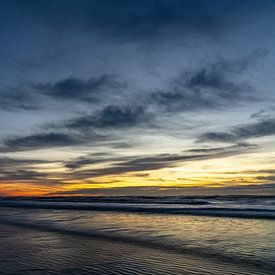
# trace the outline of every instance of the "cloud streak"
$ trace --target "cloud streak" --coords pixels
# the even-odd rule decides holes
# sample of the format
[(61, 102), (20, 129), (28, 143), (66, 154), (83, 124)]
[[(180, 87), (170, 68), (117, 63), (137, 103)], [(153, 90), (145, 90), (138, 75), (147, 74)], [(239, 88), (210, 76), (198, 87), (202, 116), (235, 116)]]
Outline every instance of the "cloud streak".
[[(13, 151), (19, 151), (60, 147), (76, 146), (94, 143), (99, 143), (108, 140), (115, 141), (116, 137), (112, 130), (121, 130), (136, 127), (147, 127), (153, 118), (152, 114), (148, 113), (146, 109), (140, 106), (119, 106), (109, 105), (91, 115), (87, 115), (66, 120), (61, 122), (42, 125), (41, 128), (45, 131), (24, 136), (12, 136), (5, 139), (1, 148), (0, 146), (0, 151), (4, 152)], [(97, 130), (107, 130), (107, 133), (103, 134), (97, 133)]]
[[(83, 138), (82, 136), (78, 135), (69, 134), (54, 132), (48, 132), (50, 133), (45, 133), (33, 134), (25, 136), (21, 136), (11, 137), (5, 140), (3, 145), (0, 149), (1, 152), (18, 151), (33, 150), (40, 149), (44, 149), (56, 147), (62, 147), (80, 145), (84, 143), (88, 137)], [(90, 141), (96, 140), (100, 137), (96, 135), (90, 137)]]
[(115, 76), (111, 75), (103, 75), (96, 78), (91, 78), (87, 80), (76, 78), (71, 77), (58, 81), (54, 83), (50, 83), (37, 85), (34, 88), (43, 94), (56, 99), (65, 100), (82, 101), (86, 102), (86, 101), (95, 103), (99, 101), (102, 94), (108, 91), (114, 92), (118, 89), (123, 87), (125, 85), (118, 81)]
[(225, 132), (207, 132), (203, 134), (199, 137), (199, 142), (221, 142), (230, 143), (242, 140), (246, 140), (252, 138), (259, 138), (261, 137), (275, 135), (275, 119), (273, 118), (274, 119), (269, 119), (260, 121), (255, 123), (245, 124), (234, 128), (229, 131)]
[(195, 149), (199, 151), (188, 151), (181, 154), (163, 154), (141, 157), (133, 157), (111, 158), (100, 158), (96, 160), (95, 158), (83, 157), (64, 163), (65, 167), (72, 169), (78, 169), (84, 166), (100, 163), (106, 163), (111, 162), (111, 165), (103, 168), (80, 170), (82, 171), (77, 172), (77, 176), (84, 177), (99, 177), (109, 175), (114, 175), (123, 174), (131, 172), (139, 172), (155, 170), (166, 168), (173, 167), (183, 162), (195, 161), (211, 159), (216, 158), (222, 158), (235, 155), (244, 153), (249, 150), (254, 149), (256, 145), (242, 144), (232, 146), (207, 149)]
[(101, 110), (92, 115), (83, 116), (78, 118), (72, 119), (66, 122), (65, 123), (65, 127), (68, 128), (82, 130), (94, 128), (98, 128), (102, 129), (107, 128), (121, 128), (137, 126), (137, 125), (144, 124), (150, 120), (150, 116), (143, 107), (131, 106), (118, 106), (110, 105), (105, 107)]

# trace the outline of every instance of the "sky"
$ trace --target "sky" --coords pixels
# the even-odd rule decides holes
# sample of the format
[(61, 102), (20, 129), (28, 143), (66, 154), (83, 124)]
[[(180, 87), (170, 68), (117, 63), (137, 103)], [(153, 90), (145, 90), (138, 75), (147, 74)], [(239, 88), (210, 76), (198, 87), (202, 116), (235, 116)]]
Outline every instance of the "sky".
[(0, 0), (0, 11), (0, 196), (141, 195), (229, 195), (233, 194), (254, 195), (275, 195), (275, 94), (274, 90), (275, 84), (275, 0), (112, 0)]

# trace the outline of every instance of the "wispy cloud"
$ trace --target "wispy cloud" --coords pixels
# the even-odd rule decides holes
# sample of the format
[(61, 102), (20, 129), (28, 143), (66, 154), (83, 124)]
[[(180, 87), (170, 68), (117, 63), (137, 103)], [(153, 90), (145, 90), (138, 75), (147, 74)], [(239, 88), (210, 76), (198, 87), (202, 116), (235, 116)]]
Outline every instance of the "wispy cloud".
[(15, 167), (21, 167), (30, 166), (34, 165), (41, 164), (49, 163), (50, 161), (38, 159), (30, 159), (16, 158), (4, 157), (0, 157), (0, 164), (1, 168), (8, 167), (10, 168)]
[(75, 159), (64, 163), (65, 167), (72, 169), (78, 169), (90, 165), (100, 163), (110, 163), (107, 167), (101, 168), (83, 170), (76, 173), (78, 176), (85, 177), (97, 177), (101, 176), (122, 174), (132, 172), (140, 172), (172, 167), (176, 166), (183, 162), (195, 161), (226, 157), (241, 154), (254, 148), (255, 148), (255, 145), (243, 144), (239, 144), (233, 146), (204, 149), (198, 149), (186, 151), (180, 154), (161, 154), (149, 156), (135, 157), (132, 156), (128, 157), (115, 157), (97, 158), (88, 156)]
[[(3, 141), (3, 145), (0, 149), (1, 152), (10, 151), (19, 151), (48, 148), (59, 147), (83, 145), (110, 140), (110, 146), (116, 145), (112, 143), (116, 138), (112, 130), (117, 130), (135, 127), (148, 127), (153, 117), (147, 110), (142, 107), (136, 106), (119, 106), (109, 105), (91, 115), (82, 116), (55, 123), (50, 123), (46, 125), (41, 125), (41, 129), (40, 132), (24, 136), (22, 135), (8, 137)], [(103, 134), (97, 133), (97, 130), (103, 130), (105, 129), (109, 130)], [(124, 144), (120, 142), (117, 146)]]
[(53, 82), (47, 83), (36, 83), (38, 84), (29, 83), (19, 84), (15, 86), (8, 88), (7, 91), (0, 91), (1, 97), (0, 108), (4, 110), (26, 110), (24, 111), (33, 110), (48, 109), (57, 101), (63, 103), (64, 107), (69, 102), (78, 102), (91, 105), (104, 101), (104, 97), (109, 94), (110, 95), (117, 93), (120, 90), (126, 88), (126, 82), (124, 82), (113, 75), (106, 75), (104, 74), (98, 77), (93, 77), (87, 80), (75, 77), (70, 77)]
[(1, 170), (0, 181), (18, 181), (23, 182), (25, 181), (35, 183), (33, 182), (37, 182), (40, 183), (45, 182), (46, 177), (50, 174), (43, 172), (33, 171), (20, 169), (16, 171), (2, 171)]
[(117, 89), (122, 88), (125, 84), (119, 81), (115, 76), (111, 75), (103, 75), (96, 78), (92, 78), (85, 80), (78, 78), (72, 77), (60, 80), (54, 83), (39, 84), (34, 87), (39, 92), (43, 94), (56, 99), (60, 99), (78, 101), (87, 101), (95, 103), (100, 101), (100, 96), (108, 91), (114, 93)]
[(242, 58), (235, 60), (227, 60), (221, 59), (202, 68), (191, 72), (184, 72), (172, 80), (169, 84), (167, 88), (152, 93), (152, 99), (155, 103), (159, 104), (170, 111), (198, 111), (198, 109), (220, 108), (229, 106), (243, 101), (247, 101), (255, 99), (254, 94), (254, 88), (240, 77), (246, 69), (250, 68), (254, 62), (266, 55), (267, 51), (259, 49)]
[(150, 114), (146, 113), (145, 107), (137, 106), (118, 106), (110, 105), (105, 107), (101, 110), (97, 112), (93, 115), (89, 115), (76, 118), (70, 120), (64, 123), (65, 128), (79, 129), (86, 130), (84, 129), (101, 128), (120, 128), (131, 127), (143, 124), (145, 125), (150, 119)]
[(84, 137), (80, 135), (73, 133), (69, 134), (54, 132), (47, 132), (49, 133), (33, 134), (25, 136), (17, 136), (8, 138), (4, 141), (4, 145), (0, 149), (0, 151), (4, 152), (15, 151), (20, 151), (40, 149), (44, 149), (56, 147), (61, 147), (77, 145), (82, 145), (88, 142), (99, 140), (103, 140), (102, 136), (95, 134), (90, 134)]
[(208, 141), (213, 142), (229, 142), (229, 143), (238, 141), (245, 140), (252, 138), (257, 138), (266, 136), (275, 135), (275, 120), (274, 118), (272, 119), (268, 119), (253, 123), (241, 125), (237, 127), (233, 128), (226, 132), (207, 132), (203, 134), (199, 137), (199, 141), (202, 142)]
[(22, 87), (18, 86), (19, 87), (12, 88), (7, 91), (4, 91), (0, 93), (1, 96), (0, 107), (1, 110), (13, 111), (22, 110), (27, 111), (38, 110), (40, 105), (37, 101), (35, 97), (27, 92), (24, 92)]

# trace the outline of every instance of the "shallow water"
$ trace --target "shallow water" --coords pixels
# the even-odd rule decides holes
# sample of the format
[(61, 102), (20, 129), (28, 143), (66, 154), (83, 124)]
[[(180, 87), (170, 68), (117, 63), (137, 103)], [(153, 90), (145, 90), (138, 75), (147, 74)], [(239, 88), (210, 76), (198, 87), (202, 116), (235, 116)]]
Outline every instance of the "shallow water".
[(176, 198), (146, 198), (142, 197), (130, 198), (101, 198), (63, 199), (65, 198), (38, 200), (0, 200), (0, 223), (14, 225), (31, 229), (48, 231), (60, 234), (73, 236), (75, 238), (94, 238), (127, 244), (176, 253), (178, 255), (190, 255), (216, 261), (225, 264), (247, 266), (264, 270), (266, 274), (275, 270), (275, 218), (275, 207), (274, 198), (248, 197)]
[[(177, 255), (187, 255), (206, 259), (228, 265), (233, 269), (237, 266), (252, 268), (255, 272), (249, 274), (257, 274), (261, 271), (270, 275), (275, 268), (275, 219), (265, 219), (230, 217), (197, 216), (177, 214), (151, 213), (143, 213), (107, 211), (107, 205), (104, 211), (53, 209), (21, 208), (1, 207), (0, 214), (0, 223), (27, 227), (39, 231), (44, 230), (60, 234), (73, 236), (75, 238), (96, 238), (101, 240), (138, 246), (147, 249), (156, 249), (165, 253), (173, 253)], [(261, 207), (268, 207), (271, 212), (272, 200), (266, 205)], [(129, 209), (129, 204), (125, 205), (123, 201), (118, 203)], [(167, 208), (162, 204), (158, 204), (159, 208)], [(238, 206), (234, 201), (237, 208), (243, 207), (240, 202)], [(249, 208), (246, 201), (245, 209)], [(228, 202), (231, 209), (233, 204)], [(253, 209), (257, 206), (254, 201)], [(144, 207), (149, 206), (143, 203)], [(119, 202), (110, 202), (114, 204)], [(248, 205), (252, 208), (252, 204)]]
[(28, 229), (20, 227), (10, 226), (0, 224), (0, 274), (138, 274), (142, 275), (157, 274), (161, 275), (180, 274), (193, 275), (204, 274), (244, 275), (253, 274), (272, 274), (260, 269), (254, 268), (202, 258), (174, 252), (140, 246), (102, 240), (91, 238), (69, 235), (48, 231)]

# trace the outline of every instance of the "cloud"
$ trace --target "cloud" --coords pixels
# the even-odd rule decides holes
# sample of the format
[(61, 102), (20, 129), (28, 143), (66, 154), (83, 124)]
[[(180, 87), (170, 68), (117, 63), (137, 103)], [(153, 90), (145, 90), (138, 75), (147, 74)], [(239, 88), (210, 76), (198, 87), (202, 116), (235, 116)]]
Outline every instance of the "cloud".
[(100, 95), (107, 92), (105, 90), (113, 92), (119, 88), (123, 87), (123, 83), (118, 81), (116, 77), (112, 75), (103, 75), (96, 78), (91, 78), (87, 80), (76, 78), (71, 77), (58, 81), (54, 83), (41, 84), (34, 86), (39, 92), (51, 97), (62, 100), (84, 101), (89, 101), (96, 102), (100, 100)]
[(89, 144), (108, 140), (111, 147), (129, 147), (129, 143), (115, 143), (115, 134), (110, 131), (104, 134), (99, 134), (95, 131), (107, 129), (111, 130), (118, 129), (125, 129), (138, 126), (144, 126), (148, 124), (152, 118), (152, 115), (148, 113), (145, 108), (137, 106), (119, 106), (109, 105), (91, 115), (87, 115), (67, 120), (57, 123), (52, 123), (40, 126), (45, 132), (30, 135), (9, 137), (3, 141), (3, 145), (0, 151), (4, 152), (13, 151), (19, 151), (48, 148), (81, 145)]
[(133, 106), (116, 106), (110, 105), (105, 107), (101, 110), (97, 112), (93, 115), (89, 115), (69, 120), (69, 121), (65, 123), (65, 127), (75, 129), (103, 128), (118, 128), (131, 127), (136, 126), (140, 124), (144, 124), (148, 121), (150, 116), (146, 112), (146, 111), (143, 107)]
[(30, 170), (18, 169), (20, 170), (6, 171), (0, 171), (0, 181), (4, 182), (5, 181), (26, 181), (36, 182), (40, 183), (45, 182), (46, 177), (50, 174), (43, 172), (32, 171)]
[(10, 89), (8, 91), (0, 93), (1, 98), (0, 105), (0, 109), (10, 111), (23, 110), (28, 111), (32, 110), (36, 110), (39, 108), (38, 103), (35, 97), (26, 92), (22, 91), (22, 87), (18, 85), (18, 87)]
[(257, 119), (265, 120), (274, 117), (275, 110), (275, 106), (269, 106), (269, 107), (265, 109), (261, 109), (261, 110), (252, 114), (251, 114), (250, 118)]
[(68, 134), (51, 132), (51, 133), (32, 134), (32, 135), (25, 136), (19, 137), (21, 136), (13, 137), (9, 138), (4, 141), (4, 146), (0, 149), (2, 152), (9, 151), (20, 151), (38, 149), (42, 149), (46, 148), (57, 147), (77, 145), (81, 144), (81, 138), (71, 135)]
[(23, 183), (30, 184), (34, 183), (37, 184), (60, 184), (63, 180), (49, 179), (53, 174), (39, 169), (45, 165), (58, 163), (58, 161), (53, 161), (41, 159), (17, 158), (5, 157), (0, 157), (0, 185), (3, 183), (15, 184), (25, 182)]
[(91, 155), (87, 157), (80, 157), (76, 159), (64, 162), (64, 166), (69, 169), (77, 169), (87, 165), (99, 164), (100, 163), (105, 163), (109, 161), (114, 161), (114, 158), (112, 158), (105, 156), (104, 157), (100, 156), (99, 157), (97, 156)]
[(244, 143), (239, 143), (231, 146), (223, 147), (200, 148), (192, 149), (191, 149), (186, 152), (197, 153), (215, 153), (228, 151), (228, 152), (237, 150), (241, 148), (243, 149), (247, 148), (250, 149), (254, 147), (255, 148), (258, 146), (254, 144)]
[(242, 73), (247, 69), (257, 60), (267, 54), (267, 51), (259, 49), (246, 56), (243, 58), (235, 60), (227, 60), (221, 59), (202, 68), (195, 71), (184, 72), (172, 80), (167, 87), (152, 93), (151, 98), (152, 102), (161, 106), (171, 111), (196, 111), (200, 109), (218, 108), (238, 103), (240, 101), (246, 101), (254, 99), (253, 94), (254, 90), (252, 86), (241, 78)]
[(201, 149), (195, 149), (199, 151), (185, 151), (181, 154), (161, 154), (149, 156), (139, 157), (121, 157), (101, 158), (97, 159), (88, 157), (83, 157), (72, 160), (64, 163), (65, 167), (72, 169), (78, 169), (84, 166), (100, 163), (110, 163), (107, 167), (94, 169), (88, 169), (79, 171), (74, 174), (76, 178), (77, 177), (83, 178), (96, 177), (121, 174), (132, 172), (140, 172), (160, 169), (165, 168), (173, 167), (182, 162), (205, 160), (210, 159), (217, 158), (221, 158), (244, 153), (249, 150), (255, 148), (255, 145), (241, 144), (231, 146), (208, 149), (208, 151), (204, 151)]
[(107, 93), (110, 97), (114, 94), (118, 92), (118, 90), (126, 87), (126, 82), (120, 81), (115, 75), (103, 75), (86, 80), (74, 77), (70, 77), (51, 83), (28, 84), (26, 83), (11, 87), (6, 91), (1, 91), (1, 97), (0, 108), (4, 110), (39, 110), (42, 108), (49, 108), (54, 101), (58, 100), (66, 106), (66, 102), (78, 102), (91, 104), (101, 102)]
[(232, 128), (230, 131), (226, 132), (207, 132), (201, 135), (198, 140), (200, 142), (210, 141), (211, 142), (229, 142), (229, 143), (252, 138), (264, 137), (265, 136), (275, 135), (275, 119), (273, 118), (274, 119), (269, 119), (260, 121), (255, 123), (246, 124), (236, 127)]
[[(7, 110), (14, 110), (18, 109), (27, 110), (39, 110), (42, 108), (49, 109), (57, 101), (65, 107), (70, 103), (78, 102), (87, 106), (92, 106), (96, 109), (95, 103), (99, 103), (107, 109), (102, 111), (102, 116), (112, 115), (119, 117), (119, 111), (127, 113), (131, 116), (131, 112), (138, 111), (144, 114), (144, 110), (153, 106), (156, 112), (161, 112), (163, 108), (171, 112), (196, 111), (200, 109), (218, 108), (225, 107), (231, 104), (235, 104), (241, 101), (246, 101), (255, 99), (253, 94), (254, 90), (252, 86), (246, 81), (242, 80), (241, 75), (257, 60), (264, 57), (268, 52), (262, 49), (258, 49), (245, 57), (233, 60), (220, 58), (216, 61), (191, 71), (183, 71), (167, 83), (163, 84), (164, 88), (156, 89), (153, 93), (147, 90), (139, 91), (142, 93), (138, 108), (133, 108), (136, 90), (133, 85), (131, 85), (125, 80), (115, 75), (103, 74), (99, 76), (86, 79), (74, 77), (68, 77), (54, 82), (31, 84), (21, 84), (17, 86), (9, 88), (7, 92), (1, 92), (2, 100), (0, 104), (0, 108)], [(87, 120), (96, 118), (91, 116), (82, 120), (85, 124)], [(119, 105), (123, 100), (124, 106), (120, 107), (111, 105)]]
[(51, 187), (58, 186), (63, 186), (67, 184), (67, 183), (63, 181), (63, 179), (60, 174), (52, 173), (47, 172), (37, 171), (33, 169), (1, 169), (0, 172), (0, 187), (2, 183), (3, 184), (16, 184), (14, 185), (22, 184), (22, 188), (28, 190), (28, 185), (35, 185), (43, 187), (47, 186)]
[(48, 163), (50, 162), (46, 160), (34, 159), (30, 159), (14, 158), (4, 157), (0, 157), (0, 167), (2, 168), (6, 168), (6, 167), (10, 168), (14, 167), (31, 166), (29, 165), (43, 164)]
[(86, 166), (91, 165), (102, 163), (111, 163), (112, 166), (113, 164), (117, 162), (120, 163), (124, 161), (128, 161), (136, 159), (136, 157), (124, 156), (117, 156), (107, 155), (109, 154), (101, 155), (91, 154), (87, 156), (84, 156), (64, 162), (64, 167), (68, 168), (73, 170), (81, 168)]
[[(144, 172), (165, 168), (174, 167), (184, 162), (206, 160), (216, 158), (222, 158), (240, 154), (246, 153), (256, 147), (254, 145), (242, 144), (238, 144), (233, 146), (210, 148), (201, 148), (185, 151), (179, 154), (160, 154), (148, 156), (148, 155), (138, 157), (132, 156), (118, 156), (97, 154), (93, 154), (63, 162), (63, 166), (68, 169), (67, 171), (55, 172), (40, 172), (35, 165), (49, 163), (45, 161), (33, 159), (33, 160), (3, 158), (0, 159), (1, 166), (0, 173), (0, 181), (7, 182), (25, 182), (29, 184), (54, 185), (67, 185), (66, 181), (75, 180), (86, 180), (98, 177), (125, 174), (135, 172), (134, 176), (145, 177), (149, 175)], [(96, 164), (101, 164), (101, 168), (90, 168)], [(60, 160), (51, 163), (62, 163)]]

